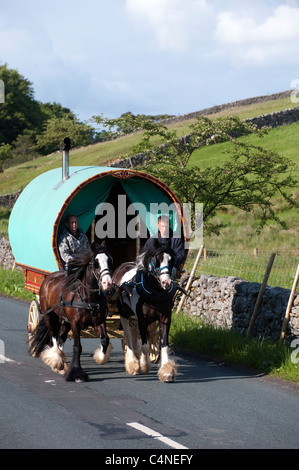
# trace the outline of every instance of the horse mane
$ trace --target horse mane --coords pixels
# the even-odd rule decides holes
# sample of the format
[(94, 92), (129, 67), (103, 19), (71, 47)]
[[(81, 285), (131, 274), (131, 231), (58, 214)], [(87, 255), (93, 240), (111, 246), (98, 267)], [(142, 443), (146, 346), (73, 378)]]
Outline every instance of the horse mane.
[(96, 254), (96, 253), (104, 251), (111, 260), (112, 260), (111, 256), (106, 252), (106, 244), (104, 240), (101, 244), (95, 242), (91, 244), (91, 246), (87, 248), (83, 251), (79, 251), (79, 252), (73, 255), (73, 259), (69, 262), (68, 267), (68, 272), (66, 280), (64, 286), (63, 291), (69, 291), (77, 287), (78, 281), (82, 281), (85, 273), (88, 266), (93, 260)]
[(78, 280), (82, 281), (87, 267), (94, 257), (94, 253), (91, 248), (87, 248), (86, 250), (79, 252), (74, 255), (72, 260), (68, 263), (68, 272), (64, 286), (64, 291), (68, 291), (76, 287)]

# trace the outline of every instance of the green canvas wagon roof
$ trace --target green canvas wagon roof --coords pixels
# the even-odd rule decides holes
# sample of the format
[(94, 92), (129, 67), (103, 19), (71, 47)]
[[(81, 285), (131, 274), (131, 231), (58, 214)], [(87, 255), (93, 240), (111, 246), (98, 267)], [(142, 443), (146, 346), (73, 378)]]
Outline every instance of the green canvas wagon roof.
[[(80, 228), (86, 233), (95, 217), (95, 211), (99, 204), (105, 202), (117, 177), (133, 205), (136, 202), (144, 204), (149, 214), (149, 204), (155, 202), (159, 204), (163, 202), (180, 204), (178, 200), (169, 187), (151, 175), (134, 170), (124, 170), (119, 168), (103, 167), (69, 167), (69, 178), (63, 181), (61, 168), (54, 169), (40, 175), (29, 183), (17, 200), (12, 211), (9, 222), (9, 239), (16, 262), (21, 265), (48, 272), (56, 271), (59, 266), (59, 255), (57, 245), (57, 238), (67, 214), (72, 213), (77, 215)], [(151, 236), (157, 229), (147, 216), (146, 224)]]

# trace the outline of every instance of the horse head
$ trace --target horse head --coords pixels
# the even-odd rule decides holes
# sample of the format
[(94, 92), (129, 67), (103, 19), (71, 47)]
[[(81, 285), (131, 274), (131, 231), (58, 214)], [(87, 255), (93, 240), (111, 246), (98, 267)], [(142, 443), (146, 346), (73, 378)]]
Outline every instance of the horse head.
[(171, 286), (173, 279), (175, 271), (174, 264), (175, 266), (175, 254), (171, 248), (169, 239), (166, 244), (160, 243), (158, 239), (155, 239), (152, 248), (145, 255), (144, 262), (146, 267), (146, 262), (147, 264), (149, 272), (156, 277), (159, 282), (161, 286), (164, 290), (168, 290)]
[(112, 257), (108, 254), (105, 241), (104, 240), (101, 244), (95, 243), (92, 244), (91, 247), (94, 254), (94, 265), (95, 273), (99, 283), (100, 284), (104, 292), (110, 291), (113, 285), (112, 280), (111, 272), (109, 266), (112, 262)]

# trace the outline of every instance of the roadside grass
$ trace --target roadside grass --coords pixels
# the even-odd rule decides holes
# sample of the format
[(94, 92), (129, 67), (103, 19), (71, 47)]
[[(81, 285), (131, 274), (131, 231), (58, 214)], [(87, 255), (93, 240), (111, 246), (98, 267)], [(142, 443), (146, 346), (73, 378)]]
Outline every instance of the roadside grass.
[(201, 354), (229, 363), (241, 365), (267, 375), (271, 375), (281, 379), (299, 383), (299, 358), (296, 357), (296, 351), (285, 343), (280, 344), (278, 341), (271, 341), (264, 339), (256, 339), (244, 336), (237, 332), (232, 330), (225, 330), (208, 325), (198, 318), (193, 318), (181, 313), (177, 315), (173, 313), (170, 334), (170, 340), (173, 345), (183, 350), (196, 354)]
[(23, 300), (31, 301), (35, 299), (34, 294), (24, 289), (24, 276), (23, 271), (18, 269), (14, 270), (5, 270), (1, 268), (0, 271), (0, 293), (6, 296), (11, 296)]

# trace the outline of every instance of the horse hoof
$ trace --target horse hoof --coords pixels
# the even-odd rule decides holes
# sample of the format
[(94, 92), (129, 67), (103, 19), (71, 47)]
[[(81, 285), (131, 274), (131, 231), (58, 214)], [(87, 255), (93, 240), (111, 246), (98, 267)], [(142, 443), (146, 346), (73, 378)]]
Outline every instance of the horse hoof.
[(163, 382), (168, 383), (174, 382), (177, 371), (177, 367), (176, 363), (172, 360), (165, 364), (159, 369), (158, 374), (159, 379)]
[(164, 376), (162, 381), (166, 383), (170, 383), (174, 382), (174, 376), (168, 375), (170, 376)]
[(138, 375), (140, 372), (140, 368), (138, 360), (133, 362), (127, 362), (125, 365), (126, 372), (130, 375)]
[(66, 375), (65, 380), (71, 382), (71, 381), (76, 382), (87, 382), (89, 379), (88, 375), (82, 370), (70, 370)]
[(93, 357), (96, 362), (100, 365), (103, 365), (109, 362), (110, 358), (110, 354), (112, 349), (114, 349), (110, 341), (105, 354), (102, 346), (95, 351)]

